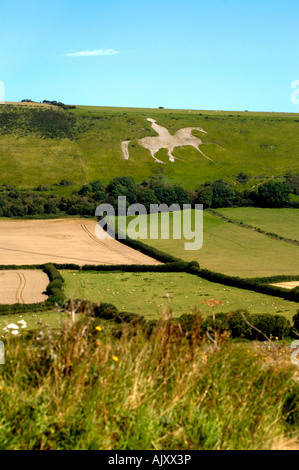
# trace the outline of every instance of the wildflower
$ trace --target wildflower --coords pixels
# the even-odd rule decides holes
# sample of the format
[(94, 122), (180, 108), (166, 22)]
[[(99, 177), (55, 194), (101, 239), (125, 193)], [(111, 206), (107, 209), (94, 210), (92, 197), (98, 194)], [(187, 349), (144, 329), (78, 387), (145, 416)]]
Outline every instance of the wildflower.
[(119, 358), (115, 355), (112, 357), (113, 361), (118, 362)]
[(7, 332), (9, 332), (15, 335), (19, 334), (18, 333), (18, 329), (19, 329), (18, 325), (12, 323), (8, 325), (3, 329), (3, 330)]
[(102, 331), (102, 327), (101, 326), (97, 326), (96, 329), (98, 331)]
[(15, 324), (12, 323), (6, 326), (8, 327), (5, 328), (10, 329), (18, 329), (19, 327)]
[(26, 328), (27, 326), (26, 322), (23, 320), (21, 320), (17, 322), (20, 326), (22, 328)]

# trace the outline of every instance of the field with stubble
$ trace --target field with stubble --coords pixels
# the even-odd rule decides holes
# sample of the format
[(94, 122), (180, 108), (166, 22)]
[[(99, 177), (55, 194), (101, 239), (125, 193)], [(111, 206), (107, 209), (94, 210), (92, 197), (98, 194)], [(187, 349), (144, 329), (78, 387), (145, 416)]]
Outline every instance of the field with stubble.
[(78, 265), (91, 264), (97, 265), (126, 264), (160, 264), (159, 262), (110, 238), (103, 240), (98, 239), (95, 234), (96, 221), (84, 219), (57, 219), (55, 220), (0, 220), (0, 257), (2, 265), (27, 265), (42, 264), (50, 262), (59, 264), (74, 263)]
[(49, 282), (48, 276), (43, 272), (36, 270), (9, 270), (5, 271), (0, 271), (0, 304), (13, 304), (17, 303), (22, 304), (43, 302), (47, 299), (47, 295), (44, 293)]

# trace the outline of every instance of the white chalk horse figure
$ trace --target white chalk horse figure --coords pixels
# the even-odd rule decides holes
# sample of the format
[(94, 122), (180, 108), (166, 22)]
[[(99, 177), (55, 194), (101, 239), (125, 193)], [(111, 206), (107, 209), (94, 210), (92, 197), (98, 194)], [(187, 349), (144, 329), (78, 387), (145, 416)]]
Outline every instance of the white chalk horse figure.
[[(155, 154), (162, 148), (166, 148), (168, 151), (169, 161), (174, 162), (175, 158), (172, 154), (172, 152), (175, 147), (192, 146), (198, 150), (204, 157), (211, 161), (214, 161), (207, 156), (199, 149), (199, 145), (203, 144), (202, 140), (192, 134), (193, 129), (207, 134), (201, 127), (193, 127), (183, 128), (177, 131), (175, 135), (171, 135), (167, 129), (157, 124), (155, 120), (150, 118), (146, 119), (152, 123), (152, 127), (158, 134), (158, 136), (145, 137), (138, 140), (139, 144), (150, 151), (151, 155), (157, 163), (164, 163), (155, 157)], [(124, 159), (129, 159), (129, 143), (132, 141), (123, 141), (121, 145)]]

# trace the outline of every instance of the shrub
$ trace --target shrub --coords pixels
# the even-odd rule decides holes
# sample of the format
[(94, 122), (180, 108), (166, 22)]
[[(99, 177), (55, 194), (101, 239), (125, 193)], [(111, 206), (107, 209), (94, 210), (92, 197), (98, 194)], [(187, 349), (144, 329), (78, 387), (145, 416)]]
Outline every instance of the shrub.
[[(281, 339), (290, 335), (290, 330), (291, 326), (289, 321), (284, 317), (280, 315), (262, 314), (258, 314), (256, 315), (251, 315), (252, 322), (254, 326), (260, 330), (270, 338), (275, 337)], [(252, 336), (259, 340), (266, 339), (260, 335), (253, 332)]]
[(297, 428), (299, 421), (299, 402), (298, 398), (299, 390), (299, 384), (297, 383), (292, 383), (290, 388), (285, 398), (285, 401), (283, 407), (283, 413), (285, 417), (286, 415), (286, 421), (289, 425)]
[(291, 326), (289, 321), (284, 316), (267, 314), (250, 314), (245, 310), (238, 310), (228, 314), (222, 313), (217, 313), (214, 317), (211, 315), (204, 320), (202, 327), (205, 332), (210, 328), (221, 333), (228, 331), (232, 338), (245, 338), (249, 340), (258, 340), (262, 341), (268, 338), (276, 337), (281, 338), (289, 336), (291, 331)]
[(48, 263), (43, 266), (43, 268), (44, 272), (49, 276), (50, 280), (51, 281), (59, 279), (63, 284), (64, 280), (62, 276), (54, 265), (55, 264), (49, 263)]
[(218, 313), (214, 316), (210, 315), (206, 318), (204, 320), (202, 324), (202, 328), (203, 332), (207, 332), (211, 329), (220, 333), (223, 333), (224, 331), (228, 331), (230, 330), (228, 320), (228, 316), (229, 314), (222, 313)]
[(118, 310), (113, 304), (107, 303), (102, 302), (100, 305), (95, 307), (94, 312), (94, 316), (97, 318), (102, 318), (107, 320), (111, 320), (116, 319), (116, 318), (119, 314)]
[(186, 267), (186, 272), (188, 272), (192, 271), (193, 268), (200, 269), (200, 266), (198, 262), (196, 261), (192, 261), (188, 263)]
[(291, 187), (286, 183), (281, 182), (277, 181), (269, 181), (259, 186), (258, 191), (259, 203), (264, 207), (283, 207), (288, 204), (290, 200), (289, 198), (291, 191)]
[(298, 309), (297, 314), (296, 313), (293, 317), (293, 325), (294, 329), (298, 332), (299, 335), (299, 311)]
[(191, 314), (182, 314), (177, 320), (179, 323), (183, 332), (183, 333), (187, 333), (191, 331), (194, 325), (195, 320), (195, 316)]
[(59, 278), (57, 278), (50, 282), (47, 287), (46, 290), (47, 295), (51, 296), (52, 295), (57, 295), (58, 291), (61, 292), (63, 281)]
[(232, 339), (233, 338), (246, 338), (248, 339), (252, 337), (252, 329), (248, 324), (244, 318), (243, 315), (250, 321), (251, 315), (245, 310), (237, 310), (230, 315), (227, 320), (228, 330), (230, 331)]
[(127, 312), (122, 312), (121, 311), (115, 319), (115, 321), (118, 323), (124, 323), (122, 322), (130, 323), (134, 325), (140, 324), (144, 324), (147, 322), (146, 321), (143, 316), (138, 314)]

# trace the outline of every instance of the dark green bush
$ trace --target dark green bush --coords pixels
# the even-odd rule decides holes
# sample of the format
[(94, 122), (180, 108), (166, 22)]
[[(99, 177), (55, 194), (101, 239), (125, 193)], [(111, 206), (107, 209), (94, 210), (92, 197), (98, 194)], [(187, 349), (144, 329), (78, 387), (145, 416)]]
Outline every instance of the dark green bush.
[(55, 263), (54, 265), (56, 268), (57, 269), (74, 270), (80, 270), (81, 268), (81, 266), (72, 263), (58, 264)]
[(64, 282), (64, 280), (62, 276), (55, 266), (51, 263), (48, 263), (43, 266), (43, 269), (46, 274), (47, 274), (51, 281), (59, 279), (63, 282)]
[(288, 424), (297, 428), (297, 427), (299, 423), (299, 402), (298, 398), (299, 390), (299, 384), (297, 383), (292, 383), (289, 392), (285, 398), (284, 404), (283, 407), (283, 413)]
[(195, 274), (196, 272), (196, 271), (200, 269), (200, 266), (198, 262), (196, 261), (192, 261), (188, 263), (186, 267), (186, 272), (192, 273), (193, 268), (195, 268)]
[[(253, 315), (253, 313), (250, 317), (253, 325), (267, 335), (268, 338), (277, 337), (281, 339), (290, 335), (290, 331), (291, 327), (290, 322), (284, 317), (280, 315), (263, 314), (259, 314)], [(252, 333), (253, 338), (260, 339), (260, 340), (265, 339), (259, 334), (253, 332)]]
[(26, 312), (41, 311), (45, 310), (49, 307), (47, 303), (49, 299), (45, 302), (38, 303), (32, 304), (18, 304), (18, 303), (10, 305), (0, 305), (0, 315), (15, 314), (23, 313)]
[(152, 335), (152, 334), (158, 323), (158, 321), (156, 320), (149, 320), (151, 321), (146, 321), (143, 326), (144, 326), (144, 332), (148, 338), (149, 337)]
[(290, 335), (291, 331), (291, 324), (284, 316), (267, 314), (251, 314), (244, 310), (239, 310), (227, 314), (223, 313), (217, 313), (215, 316), (215, 322), (211, 315), (204, 320), (202, 327), (204, 331), (211, 329), (220, 333), (226, 331), (230, 332), (231, 338), (245, 338), (251, 340), (258, 340), (262, 341), (266, 339), (266, 337), (271, 338), (277, 337), (281, 339)]
[(56, 292), (57, 294), (57, 290), (61, 290), (62, 288), (63, 283), (61, 279), (57, 278), (50, 282), (47, 287), (46, 290), (47, 295), (51, 296), (52, 294), (53, 296), (53, 292)]
[(113, 304), (107, 303), (102, 302), (100, 305), (95, 307), (94, 310), (94, 316), (97, 318), (102, 318), (108, 320), (112, 320), (116, 319), (119, 314), (118, 310)]
[(84, 271), (116, 271), (121, 272), (119, 271), (126, 272), (185, 272), (187, 263), (179, 261), (180, 262), (175, 262), (158, 265), (85, 265), (80, 268)]
[(202, 328), (203, 332), (206, 332), (210, 330), (217, 331), (217, 332), (222, 333), (225, 331), (230, 331), (228, 319), (229, 318), (229, 314), (221, 313), (217, 313), (213, 318), (212, 314), (205, 318), (202, 324)]
[(118, 314), (118, 315), (115, 319), (116, 322), (119, 323), (124, 323), (122, 322), (130, 323), (134, 325), (141, 324), (145, 324), (145, 320), (143, 316), (141, 315), (129, 312), (122, 312)]
[(298, 333), (299, 335), (299, 309), (296, 314), (293, 317), (293, 327)]
[(243, 316), (244, 315), (250, 322), (249, 317), (251, 318), (251, 315), (245, 310), (237, 310), (237, 311), (230, 313), (232, 314), (227, 317), (227, 322), (228, 330), (230, 331), (232, 339), (233, 338), (246, 338), (248, 339), (252, 337), (252, 329), (247, 323)]
[(193, 329), (195, 319), (194, 315), (190, 314), (183, 314), (176, 320), (180, 325), (183, 332), (183, 333), (187, 333)]

